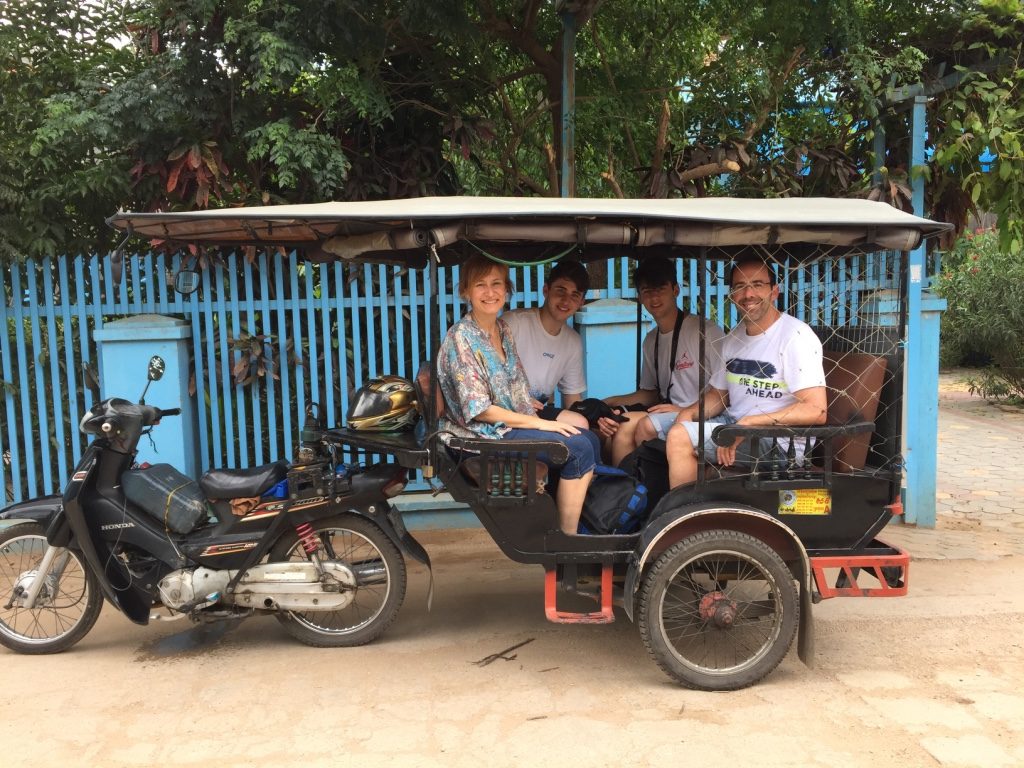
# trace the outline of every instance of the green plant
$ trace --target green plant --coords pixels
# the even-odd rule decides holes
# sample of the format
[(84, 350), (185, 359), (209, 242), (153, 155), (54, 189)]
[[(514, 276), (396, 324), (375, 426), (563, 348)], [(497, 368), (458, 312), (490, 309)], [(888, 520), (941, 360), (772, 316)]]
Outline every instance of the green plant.
[(942, 322), (942, 362), (947, 365), (987, 359), (991, 364), (980, 377), (970, 382), (971, 390), (991, 399), (1024, 401), (1024, 258), (1000, 247), (998, 235), (993, 230), (964, 235), (947, 257), (938, 285), (939, 292), (949, 303)]

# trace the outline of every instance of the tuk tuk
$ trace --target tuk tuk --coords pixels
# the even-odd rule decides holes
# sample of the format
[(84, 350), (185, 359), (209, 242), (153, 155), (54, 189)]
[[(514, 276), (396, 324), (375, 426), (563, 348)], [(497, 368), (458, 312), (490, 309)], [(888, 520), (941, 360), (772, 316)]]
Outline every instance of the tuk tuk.
[[(696, 483), (669, 489), (656, 462), (633, 462), (628, 468), (664, 490), (652, 496), (641, 525), (628, 533), (572, 535), (560, 531), (556, 506), (538, 456), (545, 451), (557, 463), (561, 445), (450, 437), (437, 429), (445, 402), (428, 364), (414, 382), (425, 430), (385, 433), (310, 425), (306, 441), (318, 444), (317, 456), (291, 472), (295, 486), (315, 495), (328, 454), (353, 449), (386, 457), (385, 464), (418, 471), (470, 508), (506, 557), (545, 568), (544, 608), (549, 621), (606, 624), (620, 613), (636, 623), (653, 660), (679, 684), (703, 690), (733, 690), (754, 684), (778, 666), (797, 636), (800, 659), (810, 663), (813, 651), (812, 605), (834, 597), (895, 597), (907, 593), (910, 556), (882, 539), (886, 525), (901, 515), (902, 444), (909, 253), (948, 227), (872, 201), (841, 199), (697, 199), (661, 200), (435, 197), (418, 199), (241, 208), (175, 213), (117, 213), (108, 223), (138, 237), (185, 245), (298, 249), (310, 261), (370, 262), (428, 271), (425, 291), (436, 285), (438, 272), (479, 252), (507, 263), (537, 263), (564, 257), (590, 262), (625, 256), (639, 261), (660, 255), (680, 262), (702, 336), (712, 323), (728, 328), (736, 320), (719, 287), (728, 264), (753, 255), (772, 267), (781, 287), (780, 309), (805, 321), (822, 341), (828, 401), (827, 421), (814, 426), (714, 427), (714, 440), (722, 445), (742, 436), (761, 451), (752, 467), (737, 470), (700, 462)], [(383, 515), (397, 537), (409, 536), (389, 498), (382, 495), (368, 519)], [(590, 597), (594, 610), (565, 610), (568, 595)], [(385, 628), (400, 608), (394, 601), (372, 621)], [(405, 568), (393, 570), (397, 591), (404, 593)], [(700, 418), (701, 441), (713, 428)], [(713, 372), (701, 370), (701, 391)]]

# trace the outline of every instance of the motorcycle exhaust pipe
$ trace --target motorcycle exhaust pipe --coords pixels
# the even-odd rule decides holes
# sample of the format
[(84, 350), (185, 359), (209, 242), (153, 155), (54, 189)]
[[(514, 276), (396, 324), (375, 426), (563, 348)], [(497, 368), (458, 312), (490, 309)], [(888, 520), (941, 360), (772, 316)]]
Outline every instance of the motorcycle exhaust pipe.
[(387, 583), (388, 578), (387, 573), (387, 568), (381, 559), (348, 564), (355, 578), (357, 586), (369, 586)]

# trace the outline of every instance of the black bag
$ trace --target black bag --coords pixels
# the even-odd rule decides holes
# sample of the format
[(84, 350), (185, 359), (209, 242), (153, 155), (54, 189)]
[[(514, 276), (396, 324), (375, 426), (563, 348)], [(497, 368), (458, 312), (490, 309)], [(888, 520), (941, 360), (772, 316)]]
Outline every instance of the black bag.
[(648, 505), (647, 490), (644, 485), (620, 469), (598, 465), (594, 469), (595, 476), (589, 487), (584, 502), (579, 532), (586, 534), (624, 534), (634, 532), (643, 522)]
[(619, 464), (619, 468), (645, 486), (647, 490), (648, 508), (653, 511), (662, 498), (669, 491), (668, 465), (665, 450), (665, 441), (657, 438), (645, 442), (624, 458)]
[(590, 428), (597, 429), (598, 419), (604, 417), (609, 418), (620, 423), (627, 421), (627, 418), (621, 414), (621, 409), (611, 407), (601, 400), (596, 398), (587, 398), (575, 402), (570, 406), (569, 410), (583, 415), (588, 421)]
[(190, 533), (199, 521), (207, 516), (205, 500), (197, 483), (168, 464), (155, 464), (147, 468), (125, 472), (122, 477), (122, 489), (127, 499), (161, 522), (167, 530), (180, 534)]

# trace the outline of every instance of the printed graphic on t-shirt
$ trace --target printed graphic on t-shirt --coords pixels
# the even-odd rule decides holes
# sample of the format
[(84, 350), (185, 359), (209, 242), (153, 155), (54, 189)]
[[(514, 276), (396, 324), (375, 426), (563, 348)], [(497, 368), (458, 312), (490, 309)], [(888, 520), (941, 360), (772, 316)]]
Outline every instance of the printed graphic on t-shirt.
[(675, 364), (675, 371), (684, 371), (694, 366), (694, 362), (685, 350), (682, 355), (677, 360)]
[(746, 359), (734, 358), (728, 361), (726, 366), (727, 378), (729, 385), (743, 388), (746, 395), (753, 397), (765, 399), (779, 399), (789, 392), (786, 382), (773, 379), (777, 374), (776, 366), (769, 362)]

